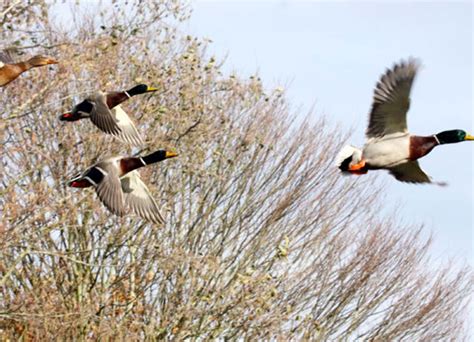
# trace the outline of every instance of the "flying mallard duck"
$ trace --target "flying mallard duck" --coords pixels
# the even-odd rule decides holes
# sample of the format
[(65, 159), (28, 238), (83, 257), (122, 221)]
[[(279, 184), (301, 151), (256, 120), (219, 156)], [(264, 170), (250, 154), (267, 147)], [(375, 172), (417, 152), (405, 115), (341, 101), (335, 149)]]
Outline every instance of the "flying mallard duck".
[(144, 84), (140, 84), (126, 91), (104, 93), (99, 91), (93, 94), (80, 103), (74, 106), (73, 111), (63, 114), (58, 118), (62, 121), (76, 121), (81, 119), (88, 118), (101, 130), (106, 133), (110, 134), (127, 143), (140, 146), (144, 144), (133, 122), (123, 109), (118, 105), (120, 104), (133, 96), (159, 90), (156, 88), (150, 87)]
[[(369, 123), (366, 133), (366, 144), (362, 150), (352, 146), (345, 146), (337, 156), (337, 165), (341, 171), (356, 174), (365, 174), (368, 170), (387, 169), (398, 181), (414, 183), (433, 183), (431, 178), (421, 169), (417, 160), (430, 152), (436, 145), (455, 143), (470, 140), (474, 140), (473, 136), (460, 129), (444, 131), (430, 136), (421, 136), (411, 135), (407, 130), (406, 116), (410, 103), (410, 91), (420, 64), (414, 59), (410, 59), (406, 62), (402, 61), (384, 74), (376, 85), (372, 107), (369, 117)], [(442, 185), (445, 183), (436, 183)]]
[(33, 57), (26, 61), (22, 62), (15, 63), (12, 58), (10, 52), (6, 50), (0, 53), (0, 88), (6, 85), (14, 80), (18, 77), (24, 72), (32, 68), (37, 67), (43, 66), (51, 64), (55, 64), (59, 63), (55, 60), (53, 58), (39, 55)]
[(163, 150), (159, 150), (144, 157), (112, 157), (98, 162), (85, 171), (68, 182), (68, 186), (78, 188), (95, 187), (96, 192), (103, 204), (113, 213), (120, 216), (125, 215), (125, 206), (129, 206), (132, 211), (137, 215), (143, 218), (159, 224), (164, 223), (164, 219), (160, 213), (157, 205), (146, 186), (141, 180), (138, 171), (133, 170), (170, 158), (177, 157), (176, 153)]

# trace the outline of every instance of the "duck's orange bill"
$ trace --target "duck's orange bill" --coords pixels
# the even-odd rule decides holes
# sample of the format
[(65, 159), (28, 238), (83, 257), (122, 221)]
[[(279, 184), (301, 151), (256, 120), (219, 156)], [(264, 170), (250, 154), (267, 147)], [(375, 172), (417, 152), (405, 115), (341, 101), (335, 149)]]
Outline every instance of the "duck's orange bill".
[(47, 59), (47, 64), (58, 64), (59, 62), (57, 60), (50, 58)]
[(465, 140), (474, 140), (474, 136), (467, 134), (465, 138)]

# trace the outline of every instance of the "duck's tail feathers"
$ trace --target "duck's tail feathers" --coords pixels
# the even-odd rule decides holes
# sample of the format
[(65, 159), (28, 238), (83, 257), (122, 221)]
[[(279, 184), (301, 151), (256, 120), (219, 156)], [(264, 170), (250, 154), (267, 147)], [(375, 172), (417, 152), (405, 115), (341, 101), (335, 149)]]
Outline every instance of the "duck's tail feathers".
[(341, 150), (336, 157), (335, 161), (335, 165), (343, 172), (347, 172), (349, 168), (349, 165), (355, 156), (357, 160), (358, 158), (359, 160), (362, 155), (362, 151), (358, 148), (351, 145), (345, 145)]

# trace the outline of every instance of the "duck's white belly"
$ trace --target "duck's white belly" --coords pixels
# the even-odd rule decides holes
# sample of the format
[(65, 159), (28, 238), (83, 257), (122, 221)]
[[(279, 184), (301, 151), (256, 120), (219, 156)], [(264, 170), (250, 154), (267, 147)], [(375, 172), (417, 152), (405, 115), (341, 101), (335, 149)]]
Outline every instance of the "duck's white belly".
[(409, 145), (410, 139), (408, 134), (402, 136), (388, 137), (388, 136), (381, 139), (372, 139), (364, 146), (363, 153), (363, 157), (365, 160), (368, 167), (373, 169), (392, 167), (407, 162), (410, 154), (409, 149)]

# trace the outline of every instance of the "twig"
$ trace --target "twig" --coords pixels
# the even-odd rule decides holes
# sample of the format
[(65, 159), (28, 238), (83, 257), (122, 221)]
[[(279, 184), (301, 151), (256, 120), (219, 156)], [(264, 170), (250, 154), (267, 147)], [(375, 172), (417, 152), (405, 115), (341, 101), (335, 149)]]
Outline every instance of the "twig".
[(176, 143), (178, 143), (181, 139), (182, 138), (188, 134), (201, 123), (201, 121), (203, 113), (201, 113), (201, 114), (197, 121), (190, 126), (181, 134), (176, 139)]
[(19, 0), (15, 3), (14, 3), (3, 12), (0, 15), (1, 16), (3, 17), (4, 16), (16, 6), (21, 3), (21, 0)]

